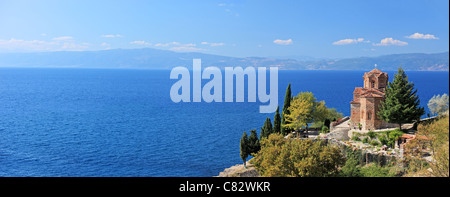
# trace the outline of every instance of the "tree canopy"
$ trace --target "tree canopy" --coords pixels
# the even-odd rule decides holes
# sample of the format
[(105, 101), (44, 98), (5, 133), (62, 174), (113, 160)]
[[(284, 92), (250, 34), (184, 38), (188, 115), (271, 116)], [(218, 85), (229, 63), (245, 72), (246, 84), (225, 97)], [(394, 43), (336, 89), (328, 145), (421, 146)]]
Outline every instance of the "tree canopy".
[(277, 107), (274, 118), (273, 127), (273, 133), (281, 133), (281, 117), (279, 111), (279, 107)]
[(283, 126), (291, 129), (296, 130), (303, 128), (307, 128), (308, 124), (316, 121), (323, 121), (326, 119), (328, 112), (324, 101), (318, 101), (311, 92), (301, 92), (295, 97), (293, 99), (289, 108), (290, 114), (287, 114), (285, 117), (288, 123)]
[(262, 128), (261, 127), (260, 139), (267, 137), (272, 133), (273, 133), (273, 129), (272, 124), (270, 118), (266, 118), (265, 122)]
[(339, 148), (335, 146), (326, 146), (321, 141), (307, 140), (299, 140), (285, 139), (281, 134), (273, 134), (261, 140), (261, 149), (252, 160), (252, 162), (262, 177), (270, 177), (274, 176), (281, 177), (315, 177), (336, 176), (340, 167), (344, 164), (345, 159)]
[(286, 118), (290, 113), (289, 109), (288, 109), (290, 106), (292, 98), (291, 87), (291, 85), (290, 82), (286, 90), (284, 102), (281, 117), (281, 123), (280, 132), (284, 135), (288, 134), (289, 133), (292, 131), (290, 128), (285, 126), (286, 124), (290, 124), (290, 123)]
[(242, 137), (240, 141), (240, 156), (243, 161), (244, 165), (244, 168), (246, 165), (246, 160), (249, 154), (248, 139), (247, 134), (248, 133), (244, 132)]
[(260, 145), (258, 137), (255, 129), (251, 130), (250, 129), (250, 134), (251, 133), (248, 139), (248, 154), (252, 155), (253, 154), (257, 153), (260, 149)]
[(377, 114), (379, 118), (386, 121), (390, 123), (395, 123), (399, 124), (401, 130), (402, 123), (410, 123), (419, 120), (421, 116), (425, 113), (424, 108), (419, 106), (420, 102), (419, 98), (416, 94), (418, 90), (414, 90), (414, 84), (408, 81), (408, 78), (403, 69), (400, 66), (395, 76), (393, 82), (389, 82), (385, 92), (385, 100), (381, 102), (380, 110)]
[(443, 94), (442, 96), (440, 95), (434, 95), (429, 101), (427, 104), (432, 116), (438, 114), (440, 115), (449, 110), (449, 98), (447, 94)]

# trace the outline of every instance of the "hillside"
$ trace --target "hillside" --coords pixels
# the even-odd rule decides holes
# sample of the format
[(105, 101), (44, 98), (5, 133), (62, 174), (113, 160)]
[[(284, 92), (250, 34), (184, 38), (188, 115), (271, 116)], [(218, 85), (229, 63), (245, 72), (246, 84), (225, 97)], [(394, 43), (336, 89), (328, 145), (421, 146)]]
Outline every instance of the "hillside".
[(170, 69), (177, 66), (182, 66), (191, 67), (193, 58), (202, 58), (202, 67), (215, 66), (220, 68), (234, 66), (254, 66), (263, 67), (276, 66), (284, 70), (366, 70), (372, 68), (375, 63), (383, 70), (396, 70), (400, 64), (405, 70), (414, 71), (449, 71), (449, 52), (430, 54), (417, 53), (403, 54), (395, 54), (376, 57), (364, 57), (330, 60), (315, 60), (303, 61), (292, 59), (282, 59), (258, 57), (252, 57), (240, 58), (223, 56), (200, 53), (179, 53), (171, 51), (146, 48), (140, 49), (118, 49), (98, 51), (69, 51), (47, 52), (21, 53), (4, 53), (0, 54), (0, 67), (69, 67), (92, 68), (134, 68), (157, 69)]

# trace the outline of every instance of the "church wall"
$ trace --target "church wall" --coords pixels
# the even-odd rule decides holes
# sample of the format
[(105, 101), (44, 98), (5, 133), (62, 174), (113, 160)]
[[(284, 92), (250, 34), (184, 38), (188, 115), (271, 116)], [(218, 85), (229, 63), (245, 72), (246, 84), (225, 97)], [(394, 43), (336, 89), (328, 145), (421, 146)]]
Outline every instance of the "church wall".
[(388, 127), (392, 127), (392, 125), (378, 118), (377, 114), (382, 101), (385, 99), (376, 94), (371, 97), (365, 97), (361, 98), (361, 92), (365, 92), (372, 88), (376, 89), (380, 91), (384, 92), (388, 84), (388, 77), (386, 73), (382, 73), (378, 70), (374, 70), (364, 74), (363, 78), (364, 84), (364, 88), (355, 88), (353, 95), (353, 100), (351, 103), (351, 125), (353, 129), (358, 129), (358, 123), (360, 123), (362, 127), (362, 130), (372, 130), (384, 128)]
[(358, 103), (352, 103), (351, 106), (351, 127), (355, 129), (358, 128), (358, 124), (360, 121), (360, 104)]

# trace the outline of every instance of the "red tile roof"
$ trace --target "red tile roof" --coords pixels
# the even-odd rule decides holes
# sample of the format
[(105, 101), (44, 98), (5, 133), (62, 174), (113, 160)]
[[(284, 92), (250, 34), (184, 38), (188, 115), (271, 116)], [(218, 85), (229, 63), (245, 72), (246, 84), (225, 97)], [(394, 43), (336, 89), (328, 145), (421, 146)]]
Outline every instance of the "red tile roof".
[(373, 97), (380, 98), (384, 97), (385, 93), (382, 92), (376, 89), (371, 88), (369, 89), (363, 89), (363, 91), (361, 95), (362, 98), (366, 98), (368, 97), (372, 98)]
[(402, 138), (409, 139), (414, 139), (415, 137), (415, 135), (404, 134), (400, 137)]
[(374, 70), (373, 68), (373, 70), (369, 72), (364, 74), (365, 77), (370, 75), (374, 75), (378, 77), (382, 75), (386, 76), (387, 78), (387, 73), (385, 73), (380, 70), (375, 68)]

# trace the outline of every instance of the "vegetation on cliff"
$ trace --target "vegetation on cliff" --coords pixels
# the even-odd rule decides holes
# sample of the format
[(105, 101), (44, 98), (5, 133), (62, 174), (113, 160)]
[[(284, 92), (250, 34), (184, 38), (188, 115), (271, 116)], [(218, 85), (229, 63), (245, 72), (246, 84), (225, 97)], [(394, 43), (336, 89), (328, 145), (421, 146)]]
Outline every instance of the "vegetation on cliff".
[(271, 177), (275, 176), (280, 177), (321, 177), (336, 176), (340, 168), (345, 160), (339, 148), (325, 145), (323, 141), (305, 140), (298, 140), (285, 139), (281, 134), (273, 134), (261, 140), (261, 149), (254, 157), (251, 162), (258, 171), (261, 176), (266, 177)]

